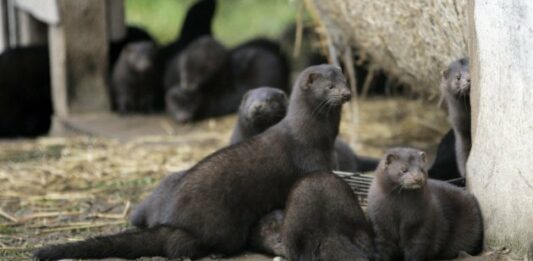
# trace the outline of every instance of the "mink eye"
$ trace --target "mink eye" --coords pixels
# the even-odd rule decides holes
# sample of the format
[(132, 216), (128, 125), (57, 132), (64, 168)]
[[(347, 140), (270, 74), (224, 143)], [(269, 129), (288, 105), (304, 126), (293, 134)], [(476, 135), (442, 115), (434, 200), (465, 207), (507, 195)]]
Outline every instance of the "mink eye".
[(334, 84), (329, 84), (328, 87), (328, 89), (333, 89), (334, 88)]
[(406, 173), (407, 171), (407, 167), (405, 166), (401, 166), (401, 171), (402, 173)]
[(459, 74), (457, 74), (456, 79), (459, 80), (461, 79), (461, 75)]

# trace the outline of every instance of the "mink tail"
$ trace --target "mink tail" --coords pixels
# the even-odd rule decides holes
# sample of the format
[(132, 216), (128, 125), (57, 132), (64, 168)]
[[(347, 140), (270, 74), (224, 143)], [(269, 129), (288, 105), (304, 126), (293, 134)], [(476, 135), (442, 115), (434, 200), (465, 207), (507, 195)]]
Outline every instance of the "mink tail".
[(198, 258), (208, 254), (205, 248), (200, 245), (195, 238), (186, 232), (176, 228), (165, 226), (159, 226), (153, 228), (140, 230), (136, 229), (127, 231), (112, 235), (95, 237), (78, 242), (49, 246), (38, 249), (34, 252), (34, 257), (38, 260), (45, 261), (43, 260), (76, 259), (97, 259), (113, 257), (118, 258), (134, 259), (139, 257), (158, 256), (173, 258), (185, 257)]

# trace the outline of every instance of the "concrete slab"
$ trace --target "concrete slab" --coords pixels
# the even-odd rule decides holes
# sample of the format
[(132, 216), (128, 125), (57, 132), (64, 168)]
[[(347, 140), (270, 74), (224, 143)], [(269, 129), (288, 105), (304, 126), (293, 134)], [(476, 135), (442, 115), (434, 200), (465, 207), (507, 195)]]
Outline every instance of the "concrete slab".
[[(71, 116), (64, 119), (59, 119), (64, 128), (62, 131), (71, 132), (93, 136), (118, 139), (124, 141), (140, 136), (165, 135), (170, 135), (175, 133), (177, 129), (175, 124), (169, 118), (162, 114), (158, 115), (132, 115), (122, 116), (112, 113), (101, 113), (97, 114), (87, 114)], [(63, 133), (51, 133), (54, 135), (65, 134)]]

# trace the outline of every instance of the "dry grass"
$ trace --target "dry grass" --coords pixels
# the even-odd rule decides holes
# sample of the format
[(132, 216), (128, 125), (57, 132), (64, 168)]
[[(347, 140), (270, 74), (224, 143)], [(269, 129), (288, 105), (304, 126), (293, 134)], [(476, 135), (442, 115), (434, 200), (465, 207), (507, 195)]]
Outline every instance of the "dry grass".
[[(64, 138), (43, 138), (35, 140), (7, 141), (0, 142), (0, 260), (28, 260), (30, 250), (43, 244), (71, 241), (98, 234), (117, 232), (127, 227), (127, 214), (157, 183), (166, 173), (187, 168), (205, 156), (226, 144), (235, 118), (231, 116), (219, 119), (206, 121), (184, 127), (192, 130), (177, 136), (153, 137), (142, 137), (123, 143), (112, 140), (86, 137)], [(350, 131), (346, 116), (340, 129), (345, 139), (353, 132), (358, 132), (358, 153), (379, 157), (387, 147), (405, 145), (433, 150), (442, 134), (447, 128), (443, 113), (434, 104), (425, 104), (418, 101), (395, 99), (366, 100), (360, 103), (360, 125), (356, 131)]]
[(466, 0), (447, 0), (431, 1), (423, 0), (401, 1), (391, 0), (371, 1), (333, 0), (328, 1), (316, 0), (303, 0), (321, 30), (319, 30), (326, 40), (330, 40), (332, 49), (339, 55), (347, 45), (357, 49), (371, 62), (396, 77), (402, 82), (413, 88), (415, 92), (433, 96), (438, 93), (437, 89), (440, 73), (451, 61), (467, 55), (467, 29)]

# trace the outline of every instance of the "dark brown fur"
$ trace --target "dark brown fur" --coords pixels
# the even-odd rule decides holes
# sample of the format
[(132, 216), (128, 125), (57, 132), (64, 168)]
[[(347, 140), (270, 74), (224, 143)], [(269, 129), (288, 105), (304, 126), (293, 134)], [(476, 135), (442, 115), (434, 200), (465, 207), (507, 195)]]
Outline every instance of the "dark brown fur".
[(337, 163), (337, 167), (335, 170), (345, 171), (350, 172), (367, 172), (375, 170), (380, 160), (364, 156), (360, 156), (355, 153), (348, 144), (344, 142), (338, 138), (335, 143), (335, 155)]
[(231, 137), (230, 144), (234, 144), (250, 138), (262, 133), (267, 129), (282, 120), (286, 113), (288, 104), (288, 99), (286, 93), (279, 89), (270, 87), (261, 87), (248, 91), (243, 97), (239, 108), (237, 122), (235, 126)]
[[(262, 217), (273, 210), (283, 208), (291, 186), (301, 177), (312, 171), (330, 171), (335, 163), (332, 158), (333, 144), (338, 132), (342, 104), (349, 100), (351, 95), (345, 79), (340, 69), (329, 65), (312, 66), (302, 72), (295, 85), (286, 117), (280, 122), (262, 134), (246, 141), (220, 150), (205, 158), (186, 172), (171, 193), (165, 195), (167, 207), (162, 207), (165, 211), (145, 214), (137, 221), (147, 227), (136, 232), (138, 236), (132, 237), (127, 233), (118, 234), (75, 243), (45, 247), (36, 251), (35, 256), (41, 260), (67, 258), (86, 258), (160, 256), (175, 258), (186, 256), (193, 258), (199, 258), (211, 253), (230, 255), (241, 251), (246, 245), (250, 229)], [(160, 242), (160, 245), (143, 244), (143, 242)]]
[(284, 53), (276, 42), (263, 38), (257, 38), (246, 42), (234, 48), (231, 52), (231, 63), (234, 81), (234, 88), (241, 92), (239, 96), (239, 100), (247, 90), (263, 86), (269, 86), (281, 89), (287, 93), (290, 93), (289, 84), (289, 66)]
[(51, 94), (51, 89), (49, 59), (48, 49), (47, 46), (34, 46), (32, 47), (19, 47), (6, 50), (0, 54), (0, 137), (4, 138), (27, 137), (33, 137), (47, 134), (51, 124), (51, 119), (53, 112)]
[(450, 183), (461, 187), (465, 187), (465, 180), (461, 175), (458, 168), (455, 146), (455, 135), (453, 130), (449, 130), (446, 134), (441, 140), (438, 146), (435, 159), (428, 171), (428, 177), (433, 179), (446, 181)]
[(373, 254), (372, 237), (371, 227), (359, 205), (357, 197), (343, 180), (331, 173), (322, 172), (309, 175), (299, 181), (292, 189), (287, 203), (282, 230), (282, 241), (285, 247), (286, 257), (291, 261), (334, 261), (357, 260), (370, 260)]
[[(167, 111), (173, 119), (179, 122), (185, 122), (208, 117), (227, 114), (234, 111), (239, 100), (230, 100), (228, 97), (232, 89), (232, 78), (228, 51), (223, 45), (213, 38), (209, 36), (203, 36), (192, 42), (172, 61), (165, 75), (165, 87), (166, 91), (165, 100)], [(173, 73), (168, 72), (172, 69), (177, 71)]]
[(475, 255), (481, 251), (483, 234), (483, 225), (480, 211), (477, 201), (474, 196), (462, 189), (441, 181), (428, 179), (425, 167), (425, 153), (419, 150), (407, 148), (396, 148), (388, 151), (378, 167), (369, 192), (368, 201), (368, 213), (376, 234), (376, 249), (380, 260), (419, 260), (450, 259), (456, 257), (461, 250)]
[(176, 58), (171, 63), (171, 67), (178, 72), (170, 73), (168, 68), (165, 78), (167, 110), (176, 121), (183, 122), (228, 114), (237, 111), (239, 103), (246, 91), (263, 86), (270, 86), (286, 90), (287, 86), (288, 70), (285, 58), (277, 44), (265, 39), (257, 39), (245, 43), (228, 52), (219, 42), (207, 35), (194, 41)]
[(154, 61), (157, 48), (153, 42), (149, 41), (143, 41), (128, 44), (124, 47), (112, 72), (112, 87), (114, 102), (118, 111), (123, 114), (134, 112), (150, 112), (156, 110), (156, 96), (159, 92), (160, 86), (155, 64)]
[(462, 176), (465, 177), (466, 171), (466, 163), (471, 147), (471, 116), (470, 93), (470, 82), (469, 63), (468, 58), (462, 58), (450, 64), (447, 70), (443, 72), (441, 83), (441, 92), (446, 103), (446, 107), (448, 112), (448, 118), (454, 132), (455, 140), (455, 147), (458, 167)]
[(257, 252), (277, 256), (285, 256), (284, 246), (282, 242), (281, 233), (281, 229), (283, 221), (283, 217), (284, 213), (282, 210), (275, 210), (265, 216), (259, 220), (250, 233), (250, 237), (249, 241), (250, 249)]

